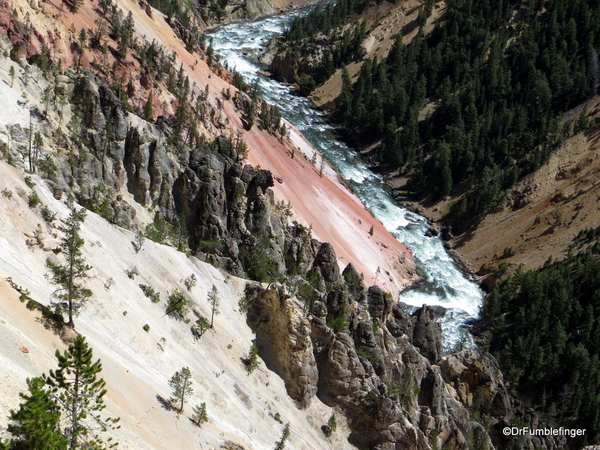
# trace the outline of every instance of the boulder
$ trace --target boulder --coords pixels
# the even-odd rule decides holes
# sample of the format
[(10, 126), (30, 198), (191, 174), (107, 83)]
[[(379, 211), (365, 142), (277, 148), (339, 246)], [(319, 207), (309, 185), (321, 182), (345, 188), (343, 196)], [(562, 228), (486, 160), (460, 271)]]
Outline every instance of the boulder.
[(22, 67), (24, 67), (28, 65), (26, 57), (27, 52), (26, 43), (22, 40), (18, 40), (14, 43), (10, 53), (10, 59), (17, 63)]

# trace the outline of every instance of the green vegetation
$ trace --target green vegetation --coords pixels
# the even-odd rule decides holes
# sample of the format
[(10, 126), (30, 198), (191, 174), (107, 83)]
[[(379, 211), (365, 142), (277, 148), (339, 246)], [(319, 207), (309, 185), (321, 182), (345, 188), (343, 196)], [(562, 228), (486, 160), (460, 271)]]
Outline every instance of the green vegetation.
[(38, 192), (33, 191), (28, 197), (28, 203), (29, 207), (34, 208), (39, 205), (41, 201), (37, 193)]
[(169, 382), (172, 392), (169, 401), (179, 414), (183, 411), (184, 404), (193, 393), (192, 382), (192, 375), (190, 369), (185, 367), (173, 375)]
[(87, 265), (82, 253), (82, 248), (85, 241), (79, 236), (80, 228), (85, 218), (86, 212), (83, 208), (78, 211), (73, 209), (67, 219), (58, 228), (64, 235), (60, 242), (61, 253), (66, 261), (63, 265), (48, 259), (45, 264), (51, 273), (51, 281), (59, 287), (53, 294), (54, 313), (59, 315), (68, 314), (67, 327), (75, 328), (73, 317), (77, 315), (85, 303), (92, 295), (92, 291), (83, 286), (82, 281), (89, 277), (88, 272), (92, 267)]
[(247, 273), (248, 277), (254, 280), (264, 282), (270, 282), (277, 278), (277, 269), (276, 265), (271, 258), (269, 252), (271, 244), (268, 238), (262, 237), (254, 245), (242, 244), (240, 247), (240, 258)]
[(308, 15), (295, 18), (284, 33), (284, 40), (293, 42), (302, 40), (308, 37), (311, 37), (319, 33), (323, 33), (327, 34), (334, 29), (344, 24), (346, 19), (352, 14), (358, 11), (365, 0), (339, 0), (339, 1), (315, 8)]
[(198, 405), (193, 408), (192, 422), (193, 421), (199, 428), (203, 423), (208, 421), (208, 417), (206, 409), (206, 405), (207, 404), (203, 403), (200, 405)]
[[(539, 167), (565, 135), (592, 125), (585, 110), (576, 122), (561, 128), (559, 119), (563, 113), (594, 95), (600, 85), (600, 67), (596, 48), (600, 45), (600, 6), (583, 0), (565, 2), (561, 0), (535, 1), (525, 4), (514, 0), (496, 1), (457, 0), (449, 3), (445, 15), (427, 36), (421, 28), (409, 44), (405, 45), (400, 34), (385, 60), (365, 59), (355, 84), (344, 70), (342, 92), (338, 98), (335, 116), (358, 145), (368, 145), (381, 141), (376, 157), (383, 163), (410, 176), (409, 190), (439, 198), (452, 192), (456, 185), (466, 182), (467, 192), (450, 210), (449, 216), (460, 231), (478, 222), (471, 219), (488, 211), (505, 199), (504, 192), (519, 179)], [(329, 33), (346, 21), (357, 22), (356, 17), (348, 15), (355, 9), (340, 1), (336, 7), (329, 6), (293, 23), (286, 35), (290, 52), (303, 48), (301, 41), (319, 32)], [(329, 74), (335, 65), (326, 56), (310, 75), (316, 80), (319, 73)], [(417, 25), (423, 25), (435, 2), (429, 0), (420, 14)], [(422, 114), (427, 103), (430, 113)], [(348, 35), (342, 42), (351, 41)]]
[(290, 429), (289, 424), (288, 422), (285, 426), (280, 440), (276, 443), (275, 450), (282, 450), (285, 448), (286, 442), (290, 435)]
[(337, 429), (337, 422), (335, 414), (332, 414), (328, 420), (327, 424), (331, 432), (335, 432)]
[(103, 369), (100, 360), (93, 362), (93, 352), (80, 334), (62, 355), (57, 349), (58, 370), (50, 371), (46, 381), (64, 416), (65, 423), (62, 432), (67, 441), (69, 450), (84, 448), (103, 448), (105, 444), (102, 440), (99, 433), (105, 432), (108, 428), (117, 423), (119, 419), (101, 417), (101, 412), (105, 407), (103, 398), (106, 393), (105, 384), (103, 378), (98, 378), (98, 373)]
[(183, 292), (177, 289), (171, 293), (168, 298), (165, 313), (167, 315), (177, 318), (177, 319), (186, 321), (186, 318), (189, 312), (189, 306), (190, 302)]
[(38, 161), (38, 168), (41, 173), (45, 178), (50, 179), (55, 179), (57, 175), (58, 168), (53, 160), (50, 155), (46, 155)]
[(156, 303), (160, 302), (160, 293), (150, 286), (140, 284), (140, 287), (144, 293), (146, 297), (150, 299), (152, 303)]
[(163, 219), (158, 219), (146, 226), (145, 237), (153, 241), (161, 244), (172, 245), (180, 251), (185, 251), (187, 247), (187, 243), (188, 235), (184, 216), (180, 216), (173, 224), (168, 221)]
[(497, 357), (515, 391), (530, 398), (536, 411), (545, 413), (550, 420), (555, 420), (562, 424), (587, 429), (585, 437), (587, 443), (595, 442), (600, 432), (600, 320), (597, 315), (600, 310), (600, 229), (583, 231), (579, 234), (568, 257), (561, 261), (548, 260), (542, 268), (530, 271), (521, 271), (501, 282), (485, 300), (482, 320), (490, 322), (486, 335), (490, 351)]
[(133, 242), (132, 240), (132, 243), (133, 247), (136, 254), (141, 250), (145, 241), (145, 237), (142, 232), (137, 232)]
[(120, 419), (100, 416), (105, 406), (103, 399), (106, 392), (104, 379), (97, 377), (102, 368), (100, 360), (93, 362), (93, 352), (82, 336), (78, 336), (62, 355), (57, 349), (58, 370), (51, 370), (48, 376), (37, 377), (27, 380), (28, 392), (19, 394), (23, 401), (17, 411), (11, 410), (8, 431), (13, 435), (9, 441), (0, 442), (0, 448), (8, 450), (62, 450), (114, 448), (117, 444), (110, 437), (105, 443), (100, 434), (115, 426)]
[(203, 335), (207, 330), (211, 328), (209, 323), (208, 322), (205, 317), (201, 316), (196, 320), (196, 321), (192, 328), (192, 332), (197, 339), (198, 339), (203, 336)]
[(181, 280), (181, 281), (185, 286), (188, 291), (192, 291), (190, 290), (197, 285), (197, 278), (194, 273), (190, 275), (190, 276), (186, 278)]
[(19, 393), (23, 401), (18, 411), (11, 410), (9, 417), (11, 421), (7, 431), (11, 433), (13, 437), (7, 444), (9, 449), (20, 449), (43, 450), (50, 448), (58, 450), (66, 450), (68, 442), (62, 435), (58, 427), (60, 419), (60, 412), (57, 404), (53, 399), (51, 394), (47, 389), (45, 381), (42, 377), (27, 379), (29, 393)]
[(247, 358), (242, 360), (244, 364), (246, 371), (250, 374), (257, 368), (258, 364), (258, 349), (257, 345), (254, 340), (251, 347), (250, 346), (249, 354)]
[(346, 322), (344, 316), (339, 316), (341, 317), (336, 317), (329, 320), (327, 322), (328, 327), (330, 327), (333, 331), (338, 332), (344, 332), (344, 331), (346, 327)]
[(210, 328), (212, 329), (214, 326), (214, 318), (215, 314), (219, 315), (219, 309), (218, 311), (219, 303), (218, 291), (215, 285), (212, 285), (210, 292), (208, 294), (207, 299), (211, 307), (211, 315)]
[(37, 184), (32, 180), (31, 176), (25, 176), (24, 179), (25, 184), (30, 188), (32, 188)]

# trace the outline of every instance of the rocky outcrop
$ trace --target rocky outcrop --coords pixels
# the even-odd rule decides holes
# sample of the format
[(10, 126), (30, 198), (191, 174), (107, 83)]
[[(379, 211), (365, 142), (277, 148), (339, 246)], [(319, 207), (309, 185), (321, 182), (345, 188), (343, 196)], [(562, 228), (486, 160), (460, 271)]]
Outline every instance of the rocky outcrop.
[(494, 417), (510, 417), (512, 410), (510, 398), (497, 361), (490, 355), (474, 350), (467, 350), (444, 358), (440, 364), (441, 372), (444, 378), (453, 388), (462, 403), (470, 407), (477, 402), (477, 410), (484, 414), (488, 414)]
[[(488, 354), (471, 349), (442, 358), (440, 327), (435, 321), (433, 309), (428, 307), (418, 309), (412, 317), (375, 286), (360, 296), (349, 286), (354, 279), (351, 267), (346, 269), (343, 281), (320, 293), (325, 313), (314, 307), (305, 314), (299, 312), (304, 308), (301, 302), (288, 294), (280, 285), (264, 289), (257, 285), (248, 285), (247, 298), (249, 302), (248, 323), (255, 330), (261, 353), (267, 364), (284, 379), (289, 394), (303, 406), (307, 405), (315, 394), (325, 403), (342, 411), (351, 429), (350, 442), (359, 447), (381, 450), (450, 448), (465, 449), (488, 448), (505, 448), (507, 443), (497, 431), (515, 415), (514, 408), (495, 359)], [(341, 310), (347, 323), (342, 330), (330, 320), (340, 316)], [(485, 418), (480, 424), (476, 417)]]
[(25, 67), (27, 64), (26, 56), (27, 52), (26, 43), (22, 40), (17, 40), (14, 44), (10, 52), (10, 57), (13, 61), (18, 63), (21, 67)]
[(294, 306), (281, 285), (272, 285), (270, 289), (264, 290), (258, 285), (247, 285), (246, 294), (250, 304), (247, 316), (247, 322), (256, 334), (260, 354), (267, 366), (280, 375), (284, 381), (288, 393), (298, 404), (302, 408), (307, 407), (317, 391), (318, 374), (310, 336), (311, 328), (310, 323)]
[(438, 362), (442, 355), (442, 346), (441, 335), (442, 331), (440, 323), (436, 322), (435, 317), (435, 313), (433, 309), (429, 307), (423, 307), (415, 312), (412, 334), (412, 344), (419, 349), (420, 353), (434, 363)]
[(295, 83), (300, 70), (299, 67), (299, 60), (298, 56), (290, 52), (281, 52), (274, 54), (269, 65), (269, 72), (275, 76), (279, 80), (283, 82), (290, 83)]
[(341, 276), (336, 254), (330, 243), (322, 243), (312, 266), (319, 269), (326, 283), (336, 283), (340, 281)]

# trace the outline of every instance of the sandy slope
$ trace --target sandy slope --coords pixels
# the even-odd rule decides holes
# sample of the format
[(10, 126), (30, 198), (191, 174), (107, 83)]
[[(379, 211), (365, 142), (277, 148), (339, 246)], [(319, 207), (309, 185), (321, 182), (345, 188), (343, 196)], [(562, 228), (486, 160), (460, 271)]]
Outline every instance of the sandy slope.
[[(76, 322), (77, 330), (86, 337), (103, 363), (103, 375), (109, 388), (107, 413), (121, 417), (122, 429), (114, 433), (125, 449), (182, 449), (215, 448), (228, 440), (240, 443), (247, 449), (270, 449), (281, 436), (282, 426), (271, 417), (277, 412), (291, 425), (289, 448), (305, 449), (350, 448), (338, 432), (336, 439), (326, 440), (320, 429), (332, 412), (316, 399), (306, 411), (299, 411), (287, 396), (281, 379), (261, 365), (253, 374), (247, 375), (239, 358), (246, 357), (253, 335), (236, 307), (246, 282), (228, 276), (211, 266), (187, 257), (171, 248), (146, 241), (137, 255), (131, 244), (133, 233), (110, 225), (90, 212), (81, 231), (85, 241), (85, 258), (93, 267), (89, 286), (95, 294)], [(8, 409), (18, 406), (18, 391), (24, 388), (26, 377), (37, 376), (55, 366), (53, 352), (64, 347), (57, 337), (42, 327), (18, 299), (18, 294), (1, 278), (0, 283), (0, 340), (3, 344), (0, 360), (0, 430), (6, 429)], [(26, 197), (31, 190), (24, 184), (20, 171), (0, 162), (0, 190), (7, 189), (13, 192), (12, 199), (0, 195), (0, 230), (0, 276), (7, 277), (30, 291), (33, 298), (47, 304), (55, 287), (45, 279), (45, 259), (53, 253), (37, 248), (27, 248), (25, 233), (31, 233), (39, 223), (44, 224), (44, 246), (54, 247), (58, 241), (51, 236), (38, 211), (27, 207)], [(195, 342), (186, 324), (164, 316), (165, 298), (175, 288), (185, 289), (180, 280), (192, 274), (198, 278), (198, 285), (188, 293), (197, 311), (208, 317), (207, 293), (213, 284), (219, 289), (220, 313), (215, 320), (215, 329)], [(168, 380), (174, 372), (188, 365), (194, 374), (195, 393), (181, 416), (163, 409), (155, 396), (169, 397)], [(67, 213), (66, 206), (52, 197), (41, 180), (34, 176), (39, 197), (63, 218)], [(206, 401), (210, 422), (198, 430), (188, 419), (192, 406)], [(161, 293), (162, 303), (152, 304), (138, 287), (139, 282), (150, 285)], [(124, 271), (135, 267), (139, 273), (133, 281)], [(164, 352), (156, 346), (164, 336)], [(148, 333), (142, 330), (144, 324), (151, 326)], [(24, 345), (30, 353), (21, 352)]]

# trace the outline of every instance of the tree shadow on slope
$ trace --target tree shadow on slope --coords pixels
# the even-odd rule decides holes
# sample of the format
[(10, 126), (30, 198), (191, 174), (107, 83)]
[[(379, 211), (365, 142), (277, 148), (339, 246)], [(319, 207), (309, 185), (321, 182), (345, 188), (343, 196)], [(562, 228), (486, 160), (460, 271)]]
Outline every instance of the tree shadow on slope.
[(160, 404), (162, 408), (168, 411), (170, 411), (174, 410), (174, 409), (169, 401), (161, 396), (162, 395), (157, 394), (156, 397), (157, 400)]

